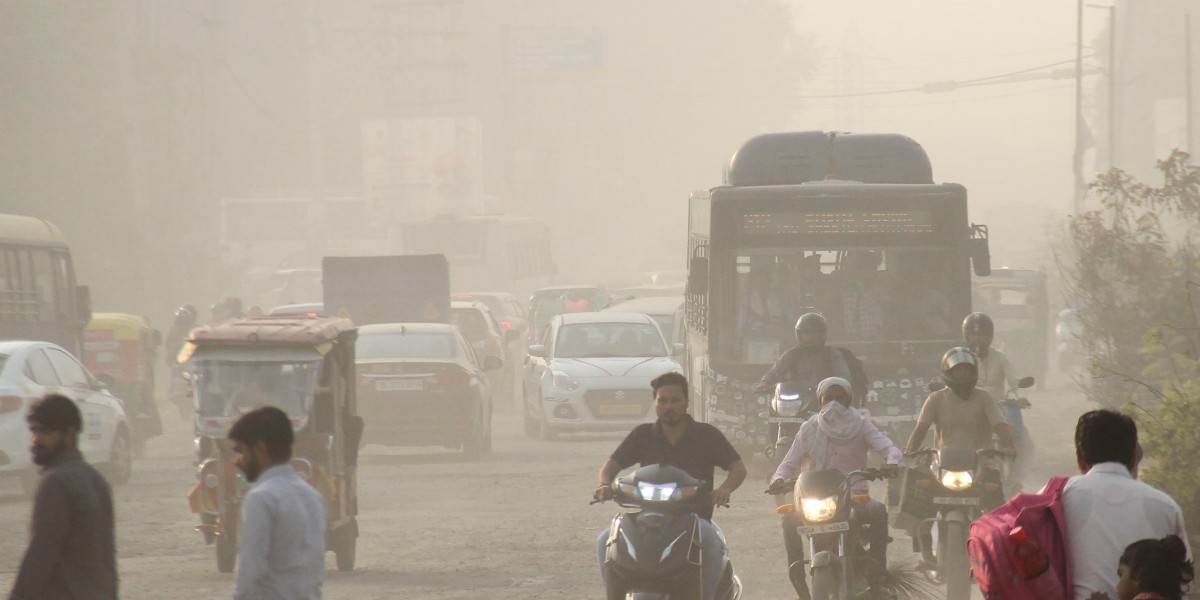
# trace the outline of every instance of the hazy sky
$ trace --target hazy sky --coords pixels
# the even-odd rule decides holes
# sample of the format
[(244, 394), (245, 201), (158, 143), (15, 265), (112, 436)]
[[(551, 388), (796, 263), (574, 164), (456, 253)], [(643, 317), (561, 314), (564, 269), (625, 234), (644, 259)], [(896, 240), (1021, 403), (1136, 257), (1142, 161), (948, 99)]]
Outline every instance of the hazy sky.
[[(932, 158), (935, 180), (963, 183), (970, 192), (972, 218), (990, 223), (993, 228), (993, 253), (1004, 257), (1025, 254), (1007, 246), (1031, 233), (1042, 236), (1042, 230), (1021, 232), (1013, 211), (1066, 214), (1071, 203), (1074, 79), (1048, 79), (979, 87), (944, 93), (903, 93), (853, 98), (803, 100), (794, 124), (798, 128), (904, 133), (920, 141)], [(909, 88), (929, 83), (977, 79), (1074, 59), (1076, 3), (1068, 0), (1015, 0), (997, 1), (907, 0), (901, 3), (878, 0), (796, 0), (798, 29), (812, 38), (820, 56), (819, 67), (803, 85), (803, 96), (847, 94)], [(1106, 12), (1085, 8), (1085, 46), (1104, 27)], [(1086, 79), (1085, 94), (1097, 83)], [(1071, 62), (1054, 68), (1072, 68)]]

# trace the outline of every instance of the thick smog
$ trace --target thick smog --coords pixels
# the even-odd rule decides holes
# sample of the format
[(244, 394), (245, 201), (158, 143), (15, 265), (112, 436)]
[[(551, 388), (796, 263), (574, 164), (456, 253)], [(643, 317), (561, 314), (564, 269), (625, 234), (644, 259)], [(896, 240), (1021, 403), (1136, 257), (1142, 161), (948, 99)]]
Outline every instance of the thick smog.
[(1200, 269), (1200, 172), (1190, 158), (1196, 133), (1190, 0), (984, 3), (763, 0), (569, 3), (468, 0), (279, 1), (10, 0), (0, 12), (0, 416), (0, 582), (13, 599), (131, 598), (462, 599), (505, 597), (706, 600), (995, 599), (1160, 600), (1188, 597), (1194, 574), (1188, 524), (1200, 523), (1200, 354), (1193, 269)]

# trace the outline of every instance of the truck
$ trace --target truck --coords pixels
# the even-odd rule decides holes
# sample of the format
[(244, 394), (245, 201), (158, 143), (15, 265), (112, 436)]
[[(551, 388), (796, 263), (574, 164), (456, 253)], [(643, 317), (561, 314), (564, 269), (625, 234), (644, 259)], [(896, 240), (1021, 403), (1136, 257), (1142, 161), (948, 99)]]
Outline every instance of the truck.
[(912, 430), (930, 382), (939, 378), (941, 354), (961, 343), (960, 322), (971, 310), (971, 270), (981, 277), (990, 273), (987, 227), (969, 223), (966, 187), (952, 183), (933, 184), (931, 163), (924, 149), (912, 139), (898, 134), (846, 134), (815, 131), (758, 135), (741, 145), (728, 165), (725, 184), (692, 194), (689, 200), (688, 275), (685, 297), (687, 374), (694, 387), (692, 407), (695, 418), (712, 423), (743, 450), (771, 453), (775, 445), (768, 438), (769, 394), (754, 391), (760, 379), (784, 350), (796, 344), (793, 327), (800, 314), (819, 311), (829, 320), (829, 344), (848, 348), (864, 361), (869, 387), (858, 407), (895, 440), (903, 441)]
[(389, 323), (448, 323), (450, 310), (450, 282), (447, 258), (440, 254), (419, 255), (324, 257), (322, 263), (322, 282), (325, 314), (333, 315), (346, 314), (358, 325)]

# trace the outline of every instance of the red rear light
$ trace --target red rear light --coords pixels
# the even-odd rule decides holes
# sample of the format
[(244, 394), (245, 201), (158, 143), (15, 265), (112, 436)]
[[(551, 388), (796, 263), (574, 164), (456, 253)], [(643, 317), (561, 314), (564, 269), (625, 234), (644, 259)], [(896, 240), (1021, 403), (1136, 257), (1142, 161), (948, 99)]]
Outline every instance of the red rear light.
[(468, 300), (473, 299), (473, 296), (469, 294), (458, 294), (453, 297), (458, 300)]
[(310, 318), (316, 318), (319, 316), (318, 313), (314, 312), (310, 312), (306, 313), (306, 316)]
[(23, 399), (18, 396), (0, 396), (0, 413), (7, 413), (16, 411), (21, 409), (23, 405)]
[(512, 322), (508, 320), (501, 320), (499, 324), (504, 328), (507, 329), (512, 329), (514, 326)]

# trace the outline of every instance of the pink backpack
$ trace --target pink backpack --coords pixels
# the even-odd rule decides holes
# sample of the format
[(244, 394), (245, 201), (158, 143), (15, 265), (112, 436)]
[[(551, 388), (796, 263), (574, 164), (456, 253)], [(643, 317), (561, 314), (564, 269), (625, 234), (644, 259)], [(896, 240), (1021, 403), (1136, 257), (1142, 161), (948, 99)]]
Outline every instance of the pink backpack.
[(973, 575), (986, 598), (1002, 598), (1006, 600), (1037, 600), (1038, 596), (1022, 578), (1017, 569), (1016, 555), (1008, 534), (1020, 525), (1049, 557), (1050, 566), (1063, 586), (1061, 597), (1067, 599), (1074, 598), (1073, 582), (1061, 498), (1062, 492), (1068, 480), (1066, 476), (1054, 476), (1047, 484), (1042, 494), (1018, 494), (996, 509), (984, 515), (971, 525), (968, 549)]

